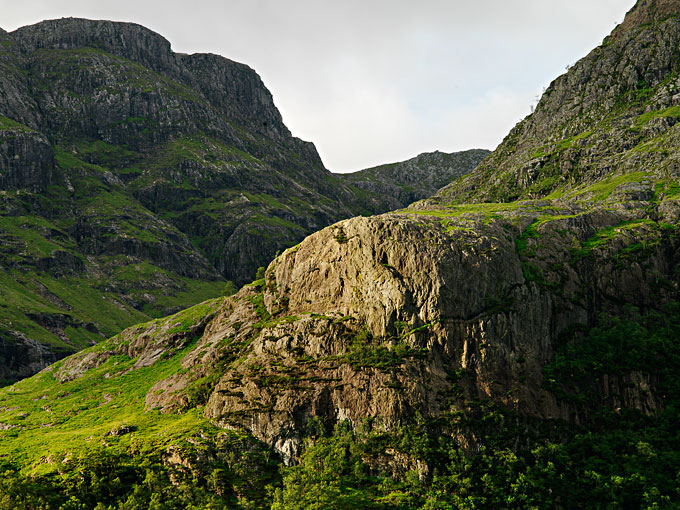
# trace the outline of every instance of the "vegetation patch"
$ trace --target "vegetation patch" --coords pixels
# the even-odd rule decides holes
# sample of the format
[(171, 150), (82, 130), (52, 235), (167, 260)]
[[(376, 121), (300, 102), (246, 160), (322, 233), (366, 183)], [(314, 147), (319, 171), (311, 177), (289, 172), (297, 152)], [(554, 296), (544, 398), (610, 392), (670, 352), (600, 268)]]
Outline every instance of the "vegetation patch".
[(607, 246), (612, 240), (620, 236), (626, 232), (634, 231), (643, 227), (649, 227), (653, 229), (659, 228), (659, 225), (651, 220), (641, 220), (624, 222), (618, 225), (607, 227), (599, 231), (593, 236), (581, 244), (581, 246), (572, 250), (572, 263), (576, 262), (591, 255), (593, 251)]
[(601, 202), (607, 199), (614, 191), (618, 186), (629, 183), (639, 183), (649, 179), (653, 176), (648, 172), (631, 172), (603, 180), (583, 188), (577, 188), (573, 191), (566, 194), (566, 197), (571, 199), (586, 200), (590, 202)]
[(546, 387), (563, 398), (584, 402), (597, 403), (606, 396), (599, 394), (598, 384), (605, 375), (621, 377), (635, 372), (645, 374), (655, 381), (657, 391), (673, 401), (680, 399), (680, 380), (675, 368), (680, 365), (680, 302), (670, 302), (657, 311), (653, 310), (643, 315), (635, 307), (628, 307), (623, 316), (602, 317), (598, 326), (585, 332), (579, 327), (564, 334), (563, 344), (553, 359), (544, 369), (544, 383)]
[(9, 130), (27, 132), (34, 131), (26, 126), (7, 117), (0, 115), (0, 130)]
[(667, 108), (660, 110), (651, 111), (640, 115), (636, 118), (634, 123), (634, 127), (639, 129), (650, 121), (657, 118), (669, 117), (680, 118), (680, 106), (672, 106)]
[(352, 341), (346, 353), (342, 355), (334, 357), (336, 361), (349, 364), (355, 369), (360, 369), (373, 368), (385, 371), (396, 369), (408, 360), (424, 359), (427, 355), (427, 349), (419, 349), (413, 348), (402, 342), (398, 342), (386, 345), (375, 345), (371, 334), (367, 331), (363, 329)]

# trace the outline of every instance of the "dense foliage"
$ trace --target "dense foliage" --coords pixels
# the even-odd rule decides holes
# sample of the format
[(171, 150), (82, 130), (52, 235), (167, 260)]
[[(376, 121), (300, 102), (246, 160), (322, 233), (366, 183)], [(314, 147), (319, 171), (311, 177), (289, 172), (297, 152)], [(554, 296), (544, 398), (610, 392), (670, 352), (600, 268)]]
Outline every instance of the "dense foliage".
[(143, 457), (101, 450), (73, 459), (53, 459), (64, 466), (55, 473), (30, 479), (17, 476), (15, 472), (10, 470), (5, 471), (0, 479), (0, 509), (20, 509), (55, 508), (72, 510), (89, 509), (150, 509), (223, 508), (228, 501), (214, 493), (216, 481), (219, 477), (219, 471), (214, 471), (215, 475), (205, 480), (188, 479), (178, 480), (173, 472), (164, 466), (157, 456)]
[[(266, 492), (257, 493), (254, 488), (266, 485), (270, 480), (276, 480), (276, 470), (264, 471), (264, 477), (260, 478), (242, 463), (213, 459), (208, 470), (195, 467), (189, 470), (184, 465), (173, 465), (156, 452), (144, 451), (124, 451), (108, 448), (97, 448), (74, 458), (62, 457), (50, 459), (59, 467), (56, 472), (32, 477), (21, 476), (6, 465), (0, 477), (0, 510), (40, 509), (85, 510), (199, 509), (244, 508), (262, 507)], [(251, 497), (258, 503), (248, 502)]]
[[(274, 510), (315, 509), (380, 509), (573, 508), (673, 508), (680, 504), (680, 441), (676, 428), (680, 418), (679, 392), (680, 320), (677, 303), (671, 303), (660, 312), (641, 313), (631, 308), (621, 317), (603, 319), (598, 327), (571, 335), (545, 370), (545, 384), (580, 406), (583, 419), (580, 427), (554, 422), (534, 422), (483, 403), (433, 421), (420, 419), (397, 432), (386, 433), (366, 422), (352, 428), (345, 422), (330, 433), (318, 419), (310, 421), (306, 447), (300, 463), (291, 467), (279, 467), (260, 459), (260, 468), (217, 459), (206, 468), (169, 465), (158, 452), (98, 448), (73, 458), (49, 459), (58, 469), (52, 473), (28, 477), (5, 465), (0, 481), (0, 509), (89, 509), (270, 508)], [(666, 397), (665, 407), (648, 416), (636, 411), (610, 409), (596, 390), (598, 377), (623, 375), (640, 370), (654, 374), (658, 392)], [(475, 430), (480, 447), (472, 451), (461, 448), (455, 433)], [(258, 468), (261, 476), (257, 483), (250, 479)]]

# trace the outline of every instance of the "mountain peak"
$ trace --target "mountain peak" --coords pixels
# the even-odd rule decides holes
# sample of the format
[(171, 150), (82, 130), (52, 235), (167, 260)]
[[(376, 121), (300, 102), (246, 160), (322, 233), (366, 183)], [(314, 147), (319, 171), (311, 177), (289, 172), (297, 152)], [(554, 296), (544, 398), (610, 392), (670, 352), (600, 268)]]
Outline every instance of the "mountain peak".
[(617, 28), (613, 34), (613, 38), (620, 38), (629, 31), (636, 28), (649, 23), (667, 18), (671, 16), (680, 14), (680, 0), (639, 0), (626, 15), (621, 25)]
[(138, 24), (105, 20), (93, 20), (70, 17), (43, 21), (36, 24), (22, 27), (12, 32), (12, 36), (19, 41), (23, 51), (32, 52), (39, 48), (54, 49), (77, 49), (85, 47), (94, 47), (148, 66), (155, 70), (177, 73), (177, 65), (175, 57), (171, 50), (170, 42), (159, 34)]

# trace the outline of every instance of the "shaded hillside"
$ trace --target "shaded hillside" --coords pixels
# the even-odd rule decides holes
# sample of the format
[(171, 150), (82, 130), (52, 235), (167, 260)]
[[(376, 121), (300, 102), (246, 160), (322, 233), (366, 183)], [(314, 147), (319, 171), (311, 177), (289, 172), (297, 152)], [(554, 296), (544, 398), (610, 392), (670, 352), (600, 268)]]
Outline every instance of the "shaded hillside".
[(437, 151), (431, 153), (424, 153), (406, 161), (383, 165), (351, 173), (338, 175), (347, 182), (359, 188), (372, 192), (373, 209), (377, 212), (383, 212), (403, 208), (416, 201), (429, 197), (441, 188), (474, 169), (491, 152), (483, 149), (473, 149), (465, 151), (448, 154)]
[[(592, 166), (577, 158), (572, 173), (565, 167), (546, 197), (492, 203), (487, 200), (520, 185), (519, 195), (530, 192), (512, 177), (525, 174), (520, 151), (542, 146), (557, 159), (562, 152), (551, 145), (552, 127), (564, 106), (549, 116), (541, 109), (523, 121), (481, 167), (435, 196), (394, 213), (344, 220), (316, 232), (275, 259), (262, 277), (233, 295), (134, 328), (52, 366), (37, 376), (0, 391), (1, 453), (12, 473), (5, 479), (10, 505), (29, 497), (144, 506), (165, 486), (167, 503), (283, 509), (316, 508), (676, 508), (679, 502), (680, 332), (680, 183), (673, 172), (676, 127), (667, 127), (664, 150), (655, 153), (637, 170), (624, 165), (630, 147), (617, 141), (618, 130), (587, 149)], [(607, 62), (628, 61), (646, 77), (656, 65), (636, 40), (676, 40), (680, 26), (665, 17), (669, 10), (680, 15), (680, 2), (641, 1), (622, 25), (627, 30), (593, 52)], [(636, 122), (640, 118), (636, 84), (622, 86), (615, 67), (600, 67), (589, 79), (597, 84), (606, 75), (615, 85), (598, 87), (592, 110)], [(103, 458), (115, 473), (128, 474), (129, 483), (103, 483), (104, 491), (77, 493), (80, 472), (99, 474)], [(582, 99), (568, 84), (581, 80), (582, 62), (557, 81), (548, 97), (563, 97), (566, 105)], [(637, 144), (655, 143), (656, 131), (641, 129)], [(594, 116), (580, 128), (593, 131), (602, 118)], [(202, 493), (191, 493), (190, 480), (197, 480)], [(50, 490), (30, 492), (35, 480)], [(651, 97), (648, 112), (661, 118)], [(670, 50), (672, 61), (680, 55), (677, 45)], [(609, 95), (620, 110), (607, 109)], [(95, 455), (87, 453), (93, 444), (102, 445)]]
[(44, 22), (0, 35), (0, 261), (3, 290), (0, 297), (0, 379), (28, 376), (59, 357), (117, 333), (128, 325), (171, 312), (225, 292), (226, 280), (239, 286), (248, 281), (281, 250), (302, 240), (304, 236), (342, 218), (384, 210), (384, 201), (371, 192), (354, 187), (325, 169), (313, 145), (291, 136), (260, 77), (248, 66), (211, 54), (174, 54), (167, 39), (139, 25), (67, 18)]

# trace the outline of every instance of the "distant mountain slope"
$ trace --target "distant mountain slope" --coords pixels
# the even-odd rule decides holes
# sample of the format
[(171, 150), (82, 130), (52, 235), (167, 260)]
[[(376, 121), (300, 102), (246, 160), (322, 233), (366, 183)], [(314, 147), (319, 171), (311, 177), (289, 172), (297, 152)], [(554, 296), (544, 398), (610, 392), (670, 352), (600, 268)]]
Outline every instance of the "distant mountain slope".
[(436, 191), (473, 170), (491, 151), (480, 149), (474, 149), (450, 154), (437, 151), (432, 153), (424, 153), (406, 161), (383, 165), (351, 173), (338, 175), (347, 182), (359, 188), (372, 192), (373, 196), (366, 199), (375, 201), (374, 209), (378, 212), (382, 212), (402, 208), (416, 201), (433, 195)]
[(128, 325), (171, 312), (224, 292), (226, 280), (240, 285), (248, 281), (281, 250), (295, 244), (312, 232), (345, 217), (382, 211), (383, 200), (326, 171), (313, 145), (291, 136), (260, 77), (249, 67), (212, 54), (174, 54), (167, 39), (136, 24), (66, 18), (39, 23), (8, 33), (0, 31), (0, 228), (3, 289), (0, 293), (0, 379), (29, 375), (58, 357), (116, 333)]

